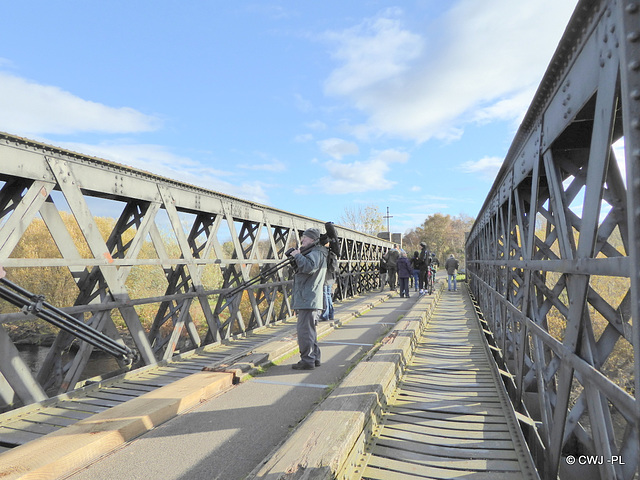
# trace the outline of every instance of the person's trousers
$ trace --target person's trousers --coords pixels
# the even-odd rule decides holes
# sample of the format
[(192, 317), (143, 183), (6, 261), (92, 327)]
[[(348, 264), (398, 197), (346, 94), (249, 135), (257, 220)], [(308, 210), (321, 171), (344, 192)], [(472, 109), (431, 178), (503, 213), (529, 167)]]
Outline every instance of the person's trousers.
[(415, 291), (417, 291), (419, 286), (419, 279), (420, 273), (418, 269), (413, 269), (412, 272), (413, 284)]
[(388, 277), (388, 273), (381, 273), (380, 276), (380, 291), (382, 291), (384, 290), (384, 286), (386, 285)]
[(400, 296), (404, 296), (409, 297), (409, 279), (408, 277), (406, 278), (399, 278), (399, 282)]
[(395, 290), (396, 288), (397, 276), (397, 268), (395, 267), (388, 266), (389, 283), (391, 290)]
[(334, 320), (334, 308), (332, 300), (332, 295), (333, 285), (329, 284), (329, 285), (325, 284), (323, 287), (323, 312), (319, 319), (324, 321), (329, 320)]
[(427, 271), (421, 269), (419, 272), (419, 289), (423, 291), (426, 287), (427, 275)]
[(315, 366), (315, 362), (320, 360), (321, 353), (317, 343), (317, 339), (316, 324), (321, 310), (311, 309), (301, 309), (297, 311), (298, 318), (297, 321), (297, 337), (301, 360), (308, 365)]
[[(453, 291), (457, 290), (457, 278), (456, 274), (449, 274), (447, 275), (448, 281), (448, 289), (449, 291), (454, 290)], [(452, 288), (452, 280), (453, 282), (453, 290)]]

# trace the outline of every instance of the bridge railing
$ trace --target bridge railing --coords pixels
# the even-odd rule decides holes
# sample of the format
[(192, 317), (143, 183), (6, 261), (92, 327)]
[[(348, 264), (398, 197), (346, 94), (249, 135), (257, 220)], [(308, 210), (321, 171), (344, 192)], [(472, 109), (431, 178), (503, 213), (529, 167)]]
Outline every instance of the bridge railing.
[[(593, 463), (593, 478), (629, 479), (638, 474), (640, 409), (638, 401), (640, 346), (640, 78), (640, 3), (626, 0), (594, 1), (580, 1), (468, 238), (466, 252), (470, 284), (512, 378), (513, 406), (535, 420), (528, 429), (530, 444), (544, 478), (552, 479), (582, 463)], [(616, 161), (615, 149), (624, 141), (624, 160)]]
[[(324, 232), (324, 221), (297, 215), (183, 183), (101, 159), (90, 157), (0, 132), (0, 264), (7, 270), (10, 281), (17, 270), (28, 271), (26, 278), (43, 278), (60, 269), (65, 271), (75, 298), (69, 305), (55, 305), (122, 343), (126, 340), (139, 354), (142, 366), (173, 357), (174, 353), (217, 342), (293, 315), (290, 303), (292, 272), (290, 268), (279, 269), (277, 274), (227, 299), (223, 293), (259, 274), (260, 270), (284, 260), (287, 248), (297, 244), (304, 229), (315, 227)], [(8, 313), (6, 304), (0, 319), (0, 408), (43, 400), (53, 393), (70, 390), (82, 377), (93, 347), (84, 342), (70, 352), (74, 337), (64, 332), (58, 333), (37, 374), (31, 375), (6, 329), (29, 319), (19, 312)], [(367, 292), (378, 285), (378, 262), (390, 242), (337, 226), (340, 243), (339, 274), (335, 296), (339, 299)], [(41, 242), (30, 255), (24, 245), (33, 245), (34, 239)], [(38, 223), (40, 231), (39, 237), (30, 231)]]

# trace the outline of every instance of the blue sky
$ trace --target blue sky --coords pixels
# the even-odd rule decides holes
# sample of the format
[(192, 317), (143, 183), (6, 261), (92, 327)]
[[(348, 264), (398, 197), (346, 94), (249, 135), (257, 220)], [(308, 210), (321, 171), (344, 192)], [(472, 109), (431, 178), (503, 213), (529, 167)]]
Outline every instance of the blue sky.
[(0, 33), (0, 130), (109, 160), (291, 212), (338, 223), (346, 208), (374, 205), (383, 213), (390, 208), (392, 232), (402, 232), (418, 226), (432, 213), (476, 216), (576, 5), (576, 0), (418, 0), (398, 2), (379, 0), (321, 1), (192, 1), (142, 0), (126, 1), (66, 0), (61, 2), (22, 0), (3, 5)]

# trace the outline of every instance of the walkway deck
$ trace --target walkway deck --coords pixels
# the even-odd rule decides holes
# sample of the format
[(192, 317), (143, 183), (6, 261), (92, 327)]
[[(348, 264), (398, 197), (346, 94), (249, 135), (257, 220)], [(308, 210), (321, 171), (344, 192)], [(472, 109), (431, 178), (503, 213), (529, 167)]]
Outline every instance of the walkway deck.
[[(81, 420), (60, 408), (79, 413), (77, 402), (100, 403), (125, 400), (124, 385), (94, 385), (84, 398), (67, 399), (37, 411), (25, 411), (22, 419), (11, 418), (33, 431), (56, 417), (73, 424), (31, 440), (0, 455), (0, 472), (10, 479), (25, 478), (136, 478), (193, 479), (226, 478), (272, 479), (322, 478), (365, 479), (453, 478), (480, 479), (538, 479), (500, 380), (500, 375), (487, 352), (473, 306), (464, 286), (461, 292), (438, 291), (435, 295), (402, 299), (384, 292), (340, 305), (337, 324), (322, 323), (323, 366), (312, 372), (295, 372), (290, 367), (298, 358), (292, 357), (216, 396), (222, 386), (205, 395), (207, 376), (221, 372), (201, 372), (203, 366), (234, 364), (237, 374), (292, 352), (296, 344), (290, 321), (228, 346), (221, 346), (226, 359), (206, 357), (206, 352), (161, 368), (165, 380), (174, 375), (176, 381), (158, 389), (127, 401)], [(18, 438), (17, 426), (5, 424), (0, 433)], [(145, 372), (139, 384), (148, 383), (161, 372)], [(48, 417), (28, 418), (53, 408)]]
[(396, 392), (394, 393), (383, 418), (383, 424), (366, 456), (368, 461), (361, 478), (375, 480), (426, 478), (505, 479), (538, 478), (518, 429), (514, 414), (503, 390), (495, 363), (488, 355), (483, 336), (464, 284), (458, 292), (444, 292)]

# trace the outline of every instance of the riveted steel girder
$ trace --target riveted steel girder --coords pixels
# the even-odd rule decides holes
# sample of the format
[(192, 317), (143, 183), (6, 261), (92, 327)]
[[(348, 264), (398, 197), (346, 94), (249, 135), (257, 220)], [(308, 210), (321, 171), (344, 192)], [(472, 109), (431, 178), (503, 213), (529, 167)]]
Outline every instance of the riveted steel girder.
[[(46, 277), (48, 271), (64, 269), (73, 281), (69, 287), (76, 301), (56, 306), (120, 342), (128, 342), (139, 354), (141, 366), (168, 359), (181, 352), (224, 340), (292, 316), (290, 302), (292, 271), (285, 268), (229, 298), (225, 293), (285, 259), (286, 248), (298, 243), (303, 231), (312, 226), (324, 231), (324, 220), (318, 220), (236, 198), (101, 159), (90, 157), (0, 132), (0, 262), (10, 278), (20, 270), (25, 278)], [(58, 333), (37, 374), (33, 375), (23, 362), (7, 331), (33, 319), (3, 306), (0, 317), (0, 409), (36, 401), (73, 388), (82, 379), (93, 348), (64, 332)], [(377, 286), (379, 258), (391, 244), (387, 241), (338, 226), (341, 256), (336, 300), (363, 293)], [(18, 255), (19, 246), (34, 241), (29, 229), (39, 227), (50, 239), (31, 255)]]
[[(512, 399), (516, 409), (534, 419), (536, 428), (528, 437), (543, 478), (553, 479), (570, 468), (564, 456), (595, 455), (604, 460), (594, 468), (590, 478), (629, 479), (638, 474), (640, 411), (638, 396), (640, 366), (640, 76), (640, 3), (628, 0), (592, 1), (580, 1), (468, 238), (466, 246), (470, 285), (501, 351), (500, 358), (513, 374), (517, 388)], [(624, 140), (624, 161), (616, 161), (614, 143)]]

